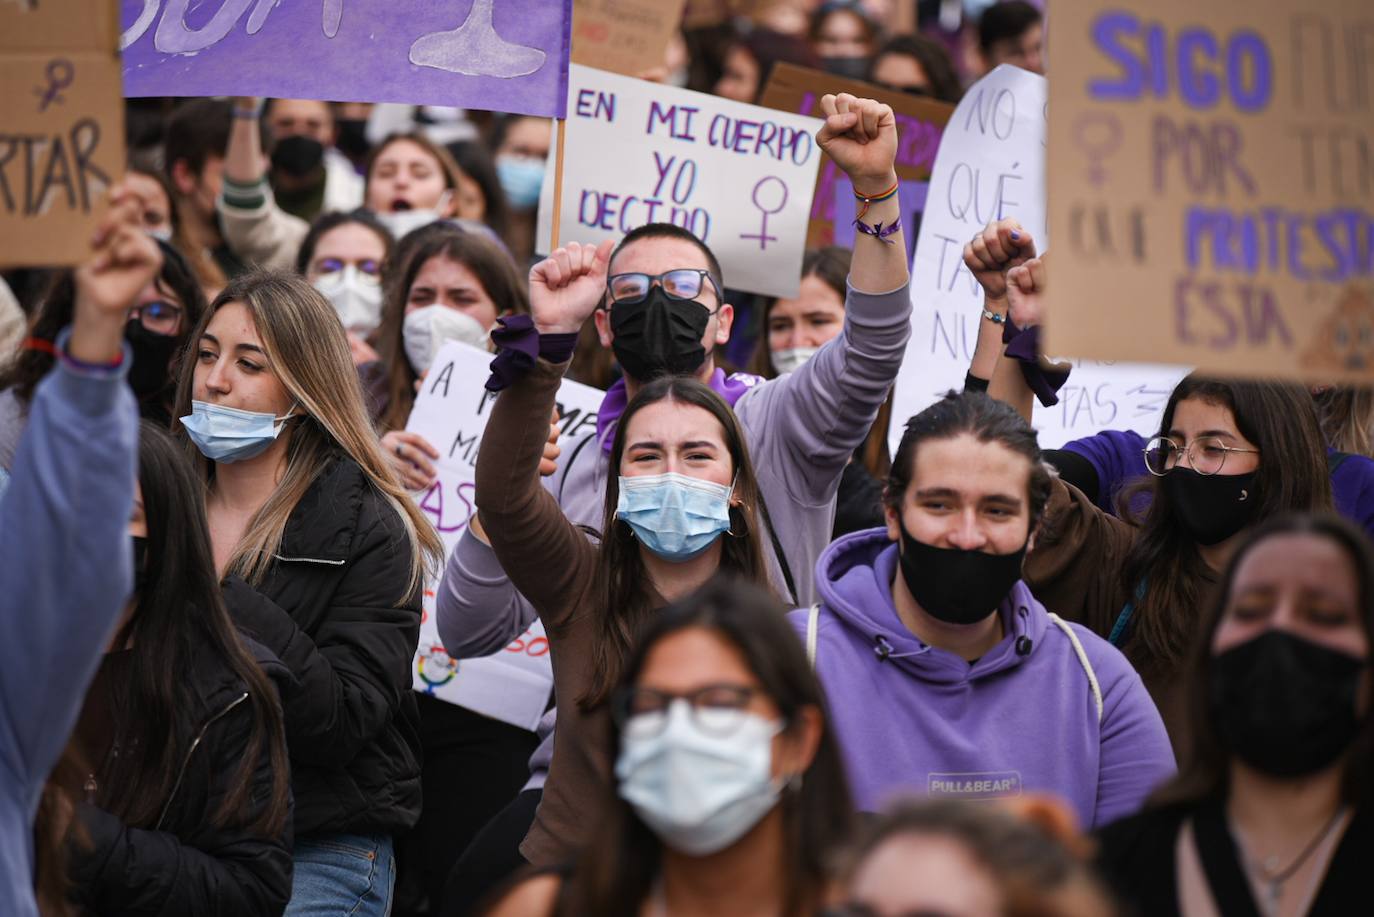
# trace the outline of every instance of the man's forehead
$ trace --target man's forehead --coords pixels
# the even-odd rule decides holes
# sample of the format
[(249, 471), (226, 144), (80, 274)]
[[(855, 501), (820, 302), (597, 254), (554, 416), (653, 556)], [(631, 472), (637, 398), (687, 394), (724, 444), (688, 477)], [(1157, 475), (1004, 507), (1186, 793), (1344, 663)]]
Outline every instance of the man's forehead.
[(616, 254), (610, 267), (610, 273), (644, 273), (655, 274), (674, 269), (685, 268), (709, 269), (710, 265), (704, 253), (695, 245), (685, 240), (671, 237), (652, 237), (635, 240)]

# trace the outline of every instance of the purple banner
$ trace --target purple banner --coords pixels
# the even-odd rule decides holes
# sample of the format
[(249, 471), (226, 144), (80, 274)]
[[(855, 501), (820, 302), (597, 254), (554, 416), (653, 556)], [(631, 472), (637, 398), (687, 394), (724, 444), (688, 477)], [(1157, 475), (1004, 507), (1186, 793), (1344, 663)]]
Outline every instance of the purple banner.
[(565, 111), (572, 0), (121, 0), (124, 94), (129, 97), (234, 95), (442, 105), (562, 118)]

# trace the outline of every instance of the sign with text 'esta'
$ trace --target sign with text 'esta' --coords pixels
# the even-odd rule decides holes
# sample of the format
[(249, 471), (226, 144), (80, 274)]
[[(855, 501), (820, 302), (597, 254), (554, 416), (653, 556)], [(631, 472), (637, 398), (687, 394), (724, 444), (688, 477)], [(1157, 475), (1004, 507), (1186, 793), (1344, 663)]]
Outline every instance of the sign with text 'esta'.
[[(990, 221), (1015, 217), (1028, 229), (1041, 252), (1047, 249), (1044, 173), (1046, 78), (1003, 64), (970, 88), (947, 123), (931, 177), (912, 269), (913, 329), (895, 389), (890, 441), (894, 453), (907, 418), (925, 408), (948, 389), (961, 390), (977, 339), (983, 301), (982, 291), (962, 261), (963, 246)], [(1060, 392), (1060, 404), (1047, 408), (1036, 404), (1034, 420), (1043, 448), (1108, 429), (1133, 429), (1153, 435), (1169, 392), (1184, 372), (1182, 368), (1073, 359), (1072, 376)], [(1057, 273), (1052, 279), (1056, 305), (1062, 282)], [(1064, 259), (1056, 259), (1052, 268), (1058, 273)]]
[[(437, 482), (417, 497), (420, 507), (438, 531), (445, 546), (445, 558), (452, 551), (474, 515), (475, 468), (483, 434), (495, 395), (485, 390), (492, 354), (465, 344), (451, 341), (438, 352), (408, 420), (407, 430), (422, 435), (439, 450)], [(532, 731), (545, 710), (553, 684), (548, 641), (540, 621), (502, 650), (492, 656), (454, 660), (440, 642), (435, 621), (437, 580), (426, 585), (420, 639), (413, 671), (414, 689), (491, 717)], [(563, 383), (558, 399), (563, 435), (578, 435), (595, 427), (596, 412), (605, 393), (569, 380)]]
[(89, 240), (104, 209), (106, 191), (124, 170), (124, 149), (116, 18), (111, 6), (70, 0), (44, 0), (40, 3), (0, 2), (0, 145), (0, 265), (73, 265), (90, 254)]
[(1365, 0), (1271, 0), (1263, 5), (1156, 0), (1138, 12), (1101, 0), (1081, 0), (1055, 7), (1050, 132), (1051, 226), (1063, 256), (1053, 263), (1048, 338), (1052, 349), (1105, 358), (1171, 360), (1226, 373), (1374, 381), (1374, 8)]
[(132, 97), (233, 95), (426, 104), (559, 117), (563, 116), (572, 0), (292, 0), (283, 4), (277, 0), (121, 0), (125, 94)]
[[(593, 243), (619, 236), (649, 222), (670, 222), (691, 230), (709, 246), (721, 263), (728, 287), (768, 295), (796, 295), (812, 193), (822, 153), (814, 140), (821, 121), (573, 65), (569, 73), (569, 97), (560, 240)], [(555, 159), (550, 157), (540, 202), (538, 244), (547, 249), (551, 230)]]

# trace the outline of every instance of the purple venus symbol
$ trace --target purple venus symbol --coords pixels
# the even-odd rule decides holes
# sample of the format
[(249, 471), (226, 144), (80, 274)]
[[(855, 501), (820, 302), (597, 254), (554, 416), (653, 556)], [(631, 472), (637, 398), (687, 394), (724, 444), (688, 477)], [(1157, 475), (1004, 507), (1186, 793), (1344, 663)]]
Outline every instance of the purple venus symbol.
[[(761, 212), (761, 224), (759, 234), (740, 234), (741, 239), (758, 239), (760, 250), (766, 250), (767, 242), (779, 240), (777, 236), (769, 235), (767, 229), (768, 217), (781, 211), (786, 205), (788, 198), (788, 190), (785, 182), (777, 176), (766, 176), (758, 181), (754, 187), (751, 197), (753, 204)], [(777, 197), (776, 205), (770, 207), (760, 199), (761, 193), (770, 183), (776, 183), (778, 191), (765, 193), (764, 198)]]

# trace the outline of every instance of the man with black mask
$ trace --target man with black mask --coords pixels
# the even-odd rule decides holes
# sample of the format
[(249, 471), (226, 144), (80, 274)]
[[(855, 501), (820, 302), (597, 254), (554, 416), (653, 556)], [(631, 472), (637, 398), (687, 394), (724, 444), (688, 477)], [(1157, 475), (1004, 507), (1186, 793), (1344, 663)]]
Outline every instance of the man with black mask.
[[(576, 329), (590, 312), (602, 345), (613, 349), (625, 375), (607, 393), (598, 413), (596, 432), (565, 444), (557, 472), (544, 480), (570, 520), (599, 530), (602, 526), (609, 454), (619, 416), (643, 383), (664, 372), (694, 375), (735, 406), (758, 474), (771, 579), (780, 595), (798, 605), (812, 602), (814, 563), (830, 539), (838, 482), (852, 453), (866, 436), (896, 376), (910, 332), (908, 269), (902, 241), (894, 169), (897, 135), (891, 109), (874, 101), (839, 95), (821, 100), (827, 119), (817, 142), (870, 201), (855, 243), (843, 331), (797, 371), (770, 381), (742, 374), (728, 376), (716, 364), (715, 352), (729, 340), (735, 314), (722, 295), (726, 283), (716, 258), (702, 241), (677, 225), (651, 224), (628, 233), (611, 255), (603, 301), (571, 304), (565, 327), (530, 329), (547, 335)], [(497, 652), (534, 620), (534, 610), (512, 587), (475, 523), (450, 557), (437, 600), (437, 622), (444, 642), (456, 658)], [(536, 754), (536, 763), (552, 750), (548, 741)], [(494, 876), (489, 864), (480, 872)]]
[(276, 200), (282, 209), (309, 222), (322, 212), (349, 211), (361, 205), (363, 197), (363, 180), (349, 160), (335, 148), (336, 126), (332, 104), (324, 101), (300, 99), (267, 100), (263, 118), (270, 144), (270, 167), (268, 178)]

